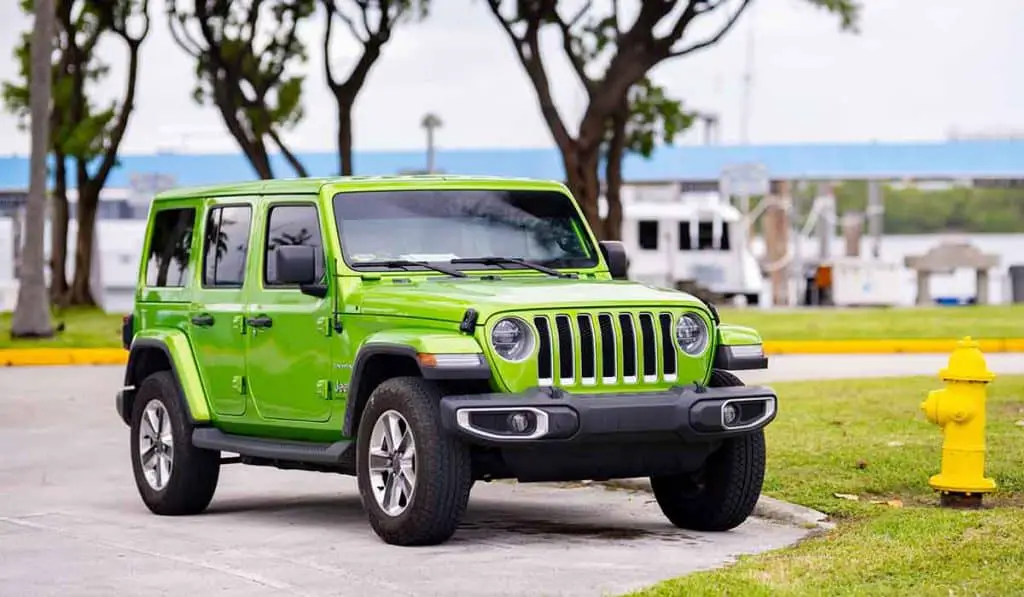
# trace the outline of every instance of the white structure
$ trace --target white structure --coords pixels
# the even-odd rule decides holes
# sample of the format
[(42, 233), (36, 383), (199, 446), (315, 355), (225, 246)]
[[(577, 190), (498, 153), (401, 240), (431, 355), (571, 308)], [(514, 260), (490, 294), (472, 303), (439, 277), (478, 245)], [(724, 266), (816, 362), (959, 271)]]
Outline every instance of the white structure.
[[(764, 284), (758, 263), (747, 242), (745, 226), (740, 212), (716, 193), (684, 193), (678, 184), (658, 185), (625, 185), (622, 190), (623, 217), (622, 238), (630, 259), (630, 279), (671, 288), (683, 281), (691, 281), (729, 298), (738, 297), (753, 305), (760, 302)], [(601, 212), (606, 213), (606, 205), (602, 199)]]

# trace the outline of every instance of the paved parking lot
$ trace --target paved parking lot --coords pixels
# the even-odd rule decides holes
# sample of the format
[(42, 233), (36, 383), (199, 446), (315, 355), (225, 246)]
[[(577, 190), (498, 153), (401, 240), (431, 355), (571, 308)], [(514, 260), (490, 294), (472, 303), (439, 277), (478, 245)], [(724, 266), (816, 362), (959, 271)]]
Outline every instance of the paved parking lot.
[(721, 565), (739, 554), (780, 547), (797, 540), (807, 531), (754, 519), (729, 534), (686, 533), (670, 526), (647, 496), (588, 487), (566, 489), (548, 486), (477, 483), (464, 524), (448, 544), (427, 548), (398, 548), (380, 543), (365, 519), (354, 480), (342, 476), (231, 465), (224, 468), (218, 492), (207, 514), (183, 519), (152, 516), (137, 497), (129, 465), (127, 428), (116, 418), (112, 398), (121, 376), (119, 367), (89, 368), (15, 368), (0, 370), (0, 579), (0, 596), (157, 595), (589, 595), (616, 594), (695, 570)]
[[(368, 527), (353, 478), (233, 465), (225, 467), (217, 494), (207, 514), (184, 519), (151, 516), (136, 496), (128, 458), (127, 428), (116, 418), (112, 401), (122, 373), (119, 367), (76, 368), (14, 368), (0, 370), (0, 584), (0, 596), (157, 595), (589, 595), (616, 594), (699, 569), (722, 565), (738, 554), (776, 548), (799, 540), (806, 531), (753, 518), (734, 532), (719, 534), (686, 533), (671, 527), (647, 496), (588, 487), (566, 489), (549, 486), (477, 483), (464, 524), (450, 543), (431, 548), (400, 548), (382, 544)], [(769, 371), (743, 373), (749, 384), (794, 379), (916, 374), (935, 375), (946, 362), (946, 355), (773, 357)], [(1024, 373), (1024, 354), (988, 354), (988, 365), (997, 373)]]

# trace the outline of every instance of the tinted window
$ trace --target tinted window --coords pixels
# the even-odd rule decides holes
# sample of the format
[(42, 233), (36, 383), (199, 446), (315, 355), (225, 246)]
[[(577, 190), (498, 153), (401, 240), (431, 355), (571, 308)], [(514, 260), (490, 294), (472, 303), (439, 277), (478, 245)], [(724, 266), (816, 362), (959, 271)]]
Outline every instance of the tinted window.
[(204, 241), (204, 268), (203, 285), (209, 287), (240, 287), (243, 283), (248, 251), (251, 220), (251, 209), (247, 206), (226, 206), (212, 209), (208, 215)]
[(276, 278), (276, 248), (283, 245), (306, 245), (318, 247), (317, 255), (316, 274), (318, 279), (322, 278), (324, 271), (322, 240), (316, 206), (308, 205), (275, 206), (270, 210), (266, 238), (266, 247), (264, 265), (264, 282), (266, 286), (281, 285)]
[[(364, 261), (405, 259), (444, 263), (452, 259), (495, 256), (520, 258), (556, 267), (593, 267), (596, 263), (596, 252), (587, 235), (586, 227), (570, 198), (561, 192), (522, 190), (445, 189), (435, 190), (381, 191), (339, 193), (334, 200), (338, 228), (346, 260), (355, 266)], [(481, 264), (457, 264), (461, 269), (481, 269)]]
[(658, 246), (658, 221), (638, 221), (638, 231), (639, 245), (641, 249), (652, 250), (656, 250)]
[(147, 259), (147, 272), (146, 285), (152, 287), (184, 287), (187, 277), (187, 272), (191, 259), (192, 237), (194, 228), (195, 208), (163, 209), (154, 216)]

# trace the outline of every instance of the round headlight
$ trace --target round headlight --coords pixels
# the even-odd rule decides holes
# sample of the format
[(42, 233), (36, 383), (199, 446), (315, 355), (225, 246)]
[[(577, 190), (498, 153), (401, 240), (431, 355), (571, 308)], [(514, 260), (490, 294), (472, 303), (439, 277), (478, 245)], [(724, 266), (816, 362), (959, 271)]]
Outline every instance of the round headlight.
[(708, 329), (703, 319), (696, 315), (687, 313), (681, 316), (678, 320), (676, 326), (676, 338), (678, 346), (682, 351), (691, 356), (697, 356), (703, 353), (708, 344)]
[(507, 318), (500, 321), (491, 329), (491, 343), (496, 353), (504, 359), (510, 361), (521, 361), (529, 355), (532, 349), (533, 337), (529, 327), (521, 320), (513, 318)]

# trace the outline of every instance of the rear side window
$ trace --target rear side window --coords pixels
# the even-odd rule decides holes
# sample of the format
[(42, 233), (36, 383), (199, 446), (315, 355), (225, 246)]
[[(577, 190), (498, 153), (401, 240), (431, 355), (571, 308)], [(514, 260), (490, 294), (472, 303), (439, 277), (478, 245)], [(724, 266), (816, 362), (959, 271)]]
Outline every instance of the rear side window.
[(207, 217), (205, 232), (203, 255), (204, 264), (203, 287), (216, 287), (237, 288), (243, 285), (249, 245), (252, 212), (250, 206), (226, 206), (211, 209)]
[(312, 205), (279, 205), (271, 208), (268, 219), (264, 260), (264, 286), (284, 286), (276, 277), (276, 248), (285, 245), (307, 245), (317, 247), (316, 279), (322, 279), (324, 272), (323, 248), (317, 208)]
[(192, 208), (175, 208), (162, 210), (155, 214), (152, 226), (147, 263), (146, 285), (150, 287), (185, 287), (187, 278), (187, 272), (192, 259), (191, 252), (196, 210)]

